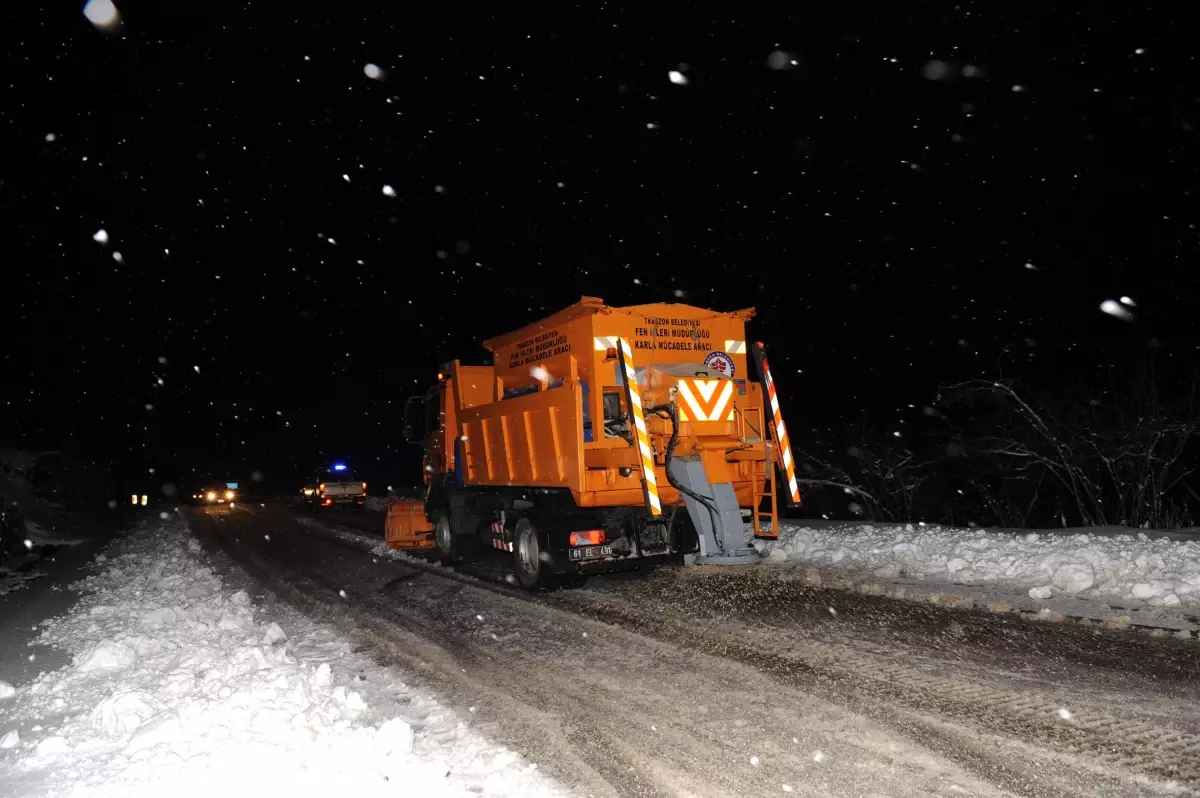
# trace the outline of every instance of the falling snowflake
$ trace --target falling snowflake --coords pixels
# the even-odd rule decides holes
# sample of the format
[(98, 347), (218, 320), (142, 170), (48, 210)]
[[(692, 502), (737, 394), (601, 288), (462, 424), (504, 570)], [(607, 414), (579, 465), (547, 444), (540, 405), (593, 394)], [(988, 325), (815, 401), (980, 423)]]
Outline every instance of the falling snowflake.
[(688, 85), (688, 77), (678, 70), (671, 70), (668, 74), (670, 82), (676, 85), (684, 86)]
[(123, 255), (118, 251), (113, 251), (112, 256), (114, 261), (119, 264), (123, 264), (124, 260)]
[(749, 759), (750, 764), (757, 767), (760, 763), (760, 758), (757, 756), (751, 756)]
[(646, 128), (651, 130), (658, 129), (659, 125), (655, 123), (651, 122), (646, 124)]
[(339, 594), (343, 599), (347, 598), (347, 593), (343, 590), (339, 590)]
[(45, 136), (45, 141), (48, 143), (53, 143), (57, 138), (56, 134), (52, 133), (47, 133)]
[(951, 79), (954, 75), (954, 69), (953, 65), (941, 60), (931, 60), (923, 67), (922, 72), (923, 76), (927, 79), (937, 81)]
[(775, 50), (767, 57), (767, 64), (771, 69), (780, 70), (788, 69), (797, 65), (797, 60), (788, 52), (781, 50)]
[(1109, 299), (1101, 303), (1100, 310), (1105, 313), (1121, 320), (1129, 321), (1133, 319), (1133, 315), (1122, 303)]
[(385, 184), (382, 188), (382, 192), (385, 196), (390, 197), (395, 197), (396, 193), (395, 189), (390, 185)]
[(369, 78), (376, 80), (381, 80), (384, 76), (384, 72), (380, 67), (373, 63), (367, 63), (363, 69), (365, 75)]
[(83, 9), (86, 18), (98, 28), (111, 28), (119, 22), (119, 12), (111, 0), (88, 0)]
[(1136, 307), (1136, 303), (1129, 296), (1123, 296), (1119, 299), (1120, 303), (1129, 307)]
[(819, 750), (815, 750), (812, 756), (813, 761), (818, 763), (822, 762), (825, 758), (825, 753)]
[(1070, 721), (1073, 717), (1073, 713), (1068, 709), (1064, 707), (1058, 710), (1058, 714), (1061, 720), (1066, 721)]
[(547, 369), (539, 364), (531, 368), (530, 374), (539, 382), (546, 383), (550, 381), (551, 377)]
[(101, 228), (93, 235), (93, 240), (103, 245), (107, 244), (109, 240), (109, 237), (105, 229)]
[(33, 543), (30, 539), (25, 539), (23, 542), (27, 549), (30, 550), (32, 549), (34, 544)]

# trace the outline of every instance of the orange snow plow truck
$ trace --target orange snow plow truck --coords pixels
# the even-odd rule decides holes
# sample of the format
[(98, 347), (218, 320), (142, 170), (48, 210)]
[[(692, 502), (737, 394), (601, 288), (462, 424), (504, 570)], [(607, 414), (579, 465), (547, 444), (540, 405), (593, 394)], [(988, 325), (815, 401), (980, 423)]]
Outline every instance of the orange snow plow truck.
[(678, 303), (609, 307), (598, 298), (584, 297), (580, 302), (517, 331), (484, 342), (495, 365), (467, 366), (456, 360), (443, 365), (436, 384), (423, 396), (409, 399), (405, 409), (405, 438), (424, 445), (425, 499), (391, 503), (386, 520), (386, 544), (399, 550), (438, 550), (445, 563), (469, 556), (477, 546), (511, 552), (519, 584), (532, 591), (551, 582), (671, 560), (734, 565), (760, 559), (748, 538), (745, 510), (756, 538), (777, 537), (776, 470), (787, 500), (800, 502), (787, 435), (762, 343), (747, 343), (744, 326), (754, 309), (722, 313)]

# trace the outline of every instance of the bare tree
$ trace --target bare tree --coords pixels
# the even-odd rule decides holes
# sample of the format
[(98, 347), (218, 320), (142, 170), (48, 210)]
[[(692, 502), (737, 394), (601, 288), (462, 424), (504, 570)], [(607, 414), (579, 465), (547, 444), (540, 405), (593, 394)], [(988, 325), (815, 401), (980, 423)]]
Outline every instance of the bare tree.
[(975, 380), (947, 388), (948, 404), (959, 411), (962, 438), (974, 457), (989, 463), (980, 473), (999, 473), (1002, 483), (976, 475), (972, 484), (997, 517), (1026, 524), (1036, 515), (1046, 518), (1046, 506), (1053, 506), (1061, 524), (1172, 527), (1190, 519), (1189, 500), (1197, 499), (1187, 482), (1197, 466), (1192, 444), (1200, 425), (1200, 418), (1191, 400), (1169, 404), (1161, 399), (1152, 374), (1120, 393), (1054, 404), (1032, 400), (1012, 382)]

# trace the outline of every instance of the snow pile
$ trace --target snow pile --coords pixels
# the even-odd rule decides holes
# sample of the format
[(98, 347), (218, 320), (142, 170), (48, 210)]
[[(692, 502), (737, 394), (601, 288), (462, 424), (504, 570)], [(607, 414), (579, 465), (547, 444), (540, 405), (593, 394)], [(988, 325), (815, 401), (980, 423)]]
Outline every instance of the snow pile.
[(365, 503), (365, 509), (373, 512), (386, 513), (391, 501), (390, 497), (383, 497), (367, 496)]
[(74, 663), (18, 689), (0, 683), (0, 779), (6, 796), (59, 795), (75, 796), (354, 795), (554, 795), (553, 788), (515, 755), (476, 736), (427, 695), (407, 691), (400, 675), (353, 653), (350, 644), (300, 616), (285, 620), (293, 632), (260, 617), (245, 590), (232, 591), (202, 560), (199, 546), (180, 521), (137, 531), (82, 584), (87, 595), (64, 617), (46, 621), (39, 642), (66, 648)]
[(1200, 542), (1151, 538), (1143, 533), (1107, 536), (1088, 533), (999, 532), (980, 529), (956, 529), (933, 526), (856, 524), (822, 526), (781, 525), (779, 540), (759, 545), (772, 561), (867, 571), (881, 578), (908, 578), (1016, 588), (1039, 600), (1062, 595), (1114, 598), (1159, 607), (1200, 606)]

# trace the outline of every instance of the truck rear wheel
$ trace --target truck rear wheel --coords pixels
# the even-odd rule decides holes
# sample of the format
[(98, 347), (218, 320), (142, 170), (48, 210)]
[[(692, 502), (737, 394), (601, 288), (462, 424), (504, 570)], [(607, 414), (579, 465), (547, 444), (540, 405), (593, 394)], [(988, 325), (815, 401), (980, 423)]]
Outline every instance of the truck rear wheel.
[(444, 512), (439, 512), (434, 521), (434, 532), (440, 555), (441, 563), (449, 565), (458, 560), (458, 554), (450, 524), (449, 515)]
[(547, 586), (549, 575), (547, 566), (542, 557), (542, 547), (539, 533), (532, 521), (527, 518), (521, 518), (515, 526), (513, 552), (514, 564), (517, 580), (525, 590), (535, 591)]

